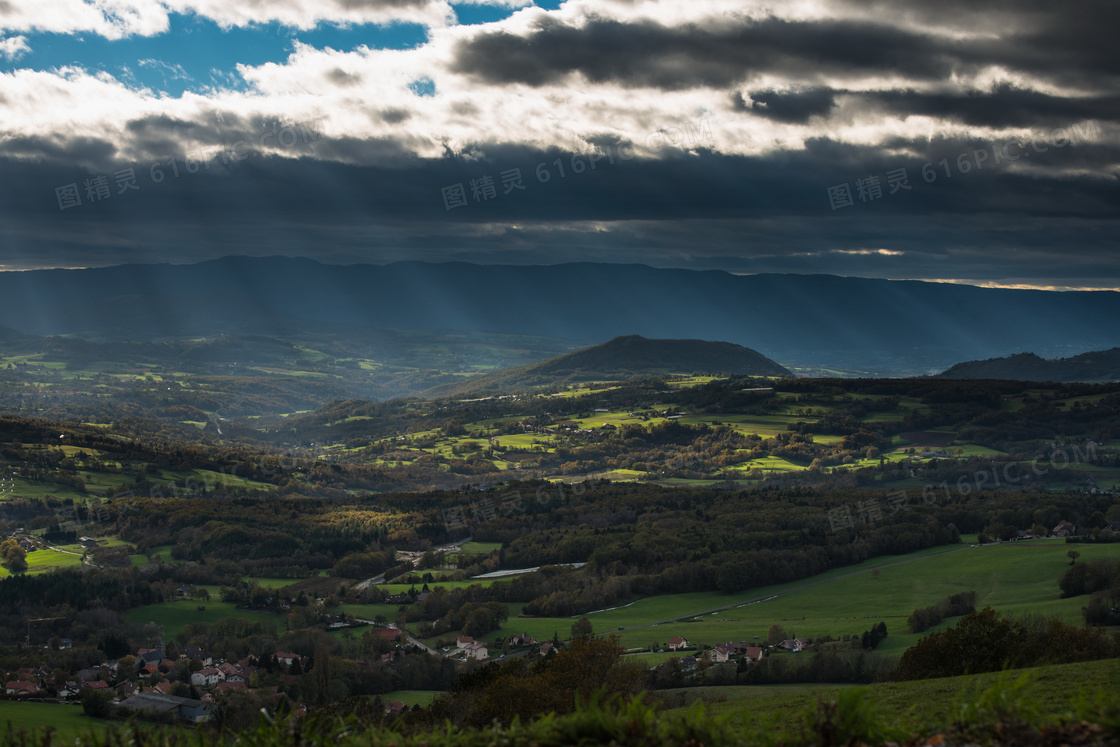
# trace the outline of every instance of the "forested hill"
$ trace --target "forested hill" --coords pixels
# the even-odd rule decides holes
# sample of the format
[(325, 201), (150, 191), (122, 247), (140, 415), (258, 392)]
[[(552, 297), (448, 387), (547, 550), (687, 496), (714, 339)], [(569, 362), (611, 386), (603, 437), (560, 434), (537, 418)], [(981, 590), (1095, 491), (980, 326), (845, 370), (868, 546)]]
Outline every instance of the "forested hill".
[(643, 376), (682, 373), (793, 377), (789, 370), (754, 350), (728, 342), (716, 342), (693, 339), (650, 339), (637, 335), (615, 337), (606, 342), (535, 363), (514, 367), (475, 377), (457, 383), (439, 386), (426, 392), (429, 396), (454, 396), (469, 393), (491, 394), (518, 391), (541, 386), (553, 386), (579, 382), (634, 379)]
[(1044, 359), (1033, 353), (1023, 353), (1007, 357), (960, 363), (943, 372), (939, 377), (953, 379), (988, 379), (1051, 382), (1091, 382), (1120, 380), (1120, 347), (1109, 350), (1087, 353), (1071, 357), (1052, 360)]

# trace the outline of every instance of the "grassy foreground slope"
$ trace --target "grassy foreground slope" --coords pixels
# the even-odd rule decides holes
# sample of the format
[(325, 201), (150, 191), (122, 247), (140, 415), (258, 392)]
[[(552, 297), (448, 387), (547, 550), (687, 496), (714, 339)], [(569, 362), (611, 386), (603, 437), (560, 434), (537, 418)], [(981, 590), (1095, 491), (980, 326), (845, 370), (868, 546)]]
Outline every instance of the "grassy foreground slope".
[(91, 733), (103, 736), (110, 724), (84, 715), (81, 707), (75, 704), (37, 703), (33, 702), (0, 701), (0, 734), (7, 732), (9, 727), (16, 729), (39, 730), (48, 726), (55, 730), (55, 738), (60, 742), (74, 744), (76, 739), (85, 734)]
[[(1051, 666), (1020, 672), (798, 693), (787, 690), (769, 697), (723, 702), (661, 712), (635, 699), (619, 706), (604, 707), (594, 699), (566, 716), (547, 715), (526, 723), (459, 730), (448, 724), (430, 731), (403, 732), (390, 726), (331, 719), (263, 720), (257, 728), (234, 735), (184, 729), (165, 730), (158, 735), (130, 734), (108, 741), (87, 736), (73, 741), (81, 744), (160, 744), (169, 747), (184, 745), (250, 744), (265, 747), (303, 744), (423, 746), (526, 745), (742, 745), (939, 744), (946, 743), (995, 744), (1120, 744), (1120, 659), (1079, 664)], [(62, 744), (63, 740), (28, 741), (9, 731), (3, 741), (8, 744)], [(728, 695), (726, 687), (715, 695)]]
[(1047, 666), (1007, 672), (872, 685), (865, 689), (848, 686), (814, 687), (800, 685), (761, 687), (739, 686), (709, 687), (682, 691), (690, 699), (703, 698), (714, 702), (709, 707), (713, 716), (729, 716), (741, 735), (747, 736), (760, 723), (769, 722), (786, 731), (796, 730), (804, 721), (805, 715), (820, 700), (835, 701), (841, 690), (863, 690), (881, 719), (914, 733), (928, 734), (947, 731), (960, 716), (962, 704), (976, 703), (983, 692), (991, 688), (1014, 699), (1023, 714), (1031, 713), (1035, 722), (1072, 716), (1081, 701), (1090, 701), (1100, 692), (1111, 693), (1114, 710), (1120, 706), (1120, 659)]

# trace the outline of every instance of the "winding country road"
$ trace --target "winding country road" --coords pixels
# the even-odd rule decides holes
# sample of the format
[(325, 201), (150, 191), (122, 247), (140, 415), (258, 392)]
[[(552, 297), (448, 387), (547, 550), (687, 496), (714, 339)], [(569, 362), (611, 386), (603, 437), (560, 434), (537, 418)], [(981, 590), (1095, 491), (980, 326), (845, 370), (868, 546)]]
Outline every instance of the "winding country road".
[[(440, 547), (432, 548), (430, 552), (443, 552), (447, 554), (461, 550), (461, 545), (471, 541), (470, 536), (454, 543)], [(401, 561), (406, 560), (412, 563), (414, 570), (425, 552), (419, 552), (403, 551), (399, 553)], [(358, 590), (362, 590), (372, 585), (379, 585), (385, 582), (384, 573), (380, 575), (364, 580), (355, 585), (354, 588)]]

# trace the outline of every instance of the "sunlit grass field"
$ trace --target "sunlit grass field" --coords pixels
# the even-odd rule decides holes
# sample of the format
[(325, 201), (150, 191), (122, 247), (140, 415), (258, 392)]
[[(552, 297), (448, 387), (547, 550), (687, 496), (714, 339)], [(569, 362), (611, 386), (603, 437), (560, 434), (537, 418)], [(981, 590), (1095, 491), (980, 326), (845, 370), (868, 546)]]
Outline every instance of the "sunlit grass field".
[[(654, 643), (664, 645), (670, 637), (681, 636), (692, 642), (712, 645), (730, 640), (765, 640), (770, 625), (781, 624), (790, 636), (812, 637), (860, 634), (879, 621), (885, 621), (890, 635), (879, 645), (879, 652), (897, 654), (914, 644), (921, 636), (907, 632), (906, 620), (914, 609), (934, 604), (953, 593), (976, 590), (978, 608), (989, 605), (1001, 612), (1017, 615), (1035, 613), (1079, 624), (1085, 598), (1059, 599), (1058, 579), (1070, 565), (1065, 542), (1042, 540), (973, 547), (966, 544), (930, 549), (906, 555), (878, 558), (789, 584), (770, 586), (729, 595), (713, 592), (665, 595), (642, 599), (612, 610), (589, 613), (595, 633), (616, 633), (626, 648), (647, 647)], [(489, 642), (500, 635), (525, 632), (539, 640), (551, 639), (554, 633), (567, 639), (574, 618), (518, 618), (523, 605), (510, 604), (510, 617), (500, 632), (485, 637)], [(1081, 545), (1077, 545), (1081, 563), (1099, 557), (1120, 558), (1120, 545)], [(658, 621), (695, 615), (695, 620), (650, 625)], [(731, 604), (730, 609), (698, 614)]]

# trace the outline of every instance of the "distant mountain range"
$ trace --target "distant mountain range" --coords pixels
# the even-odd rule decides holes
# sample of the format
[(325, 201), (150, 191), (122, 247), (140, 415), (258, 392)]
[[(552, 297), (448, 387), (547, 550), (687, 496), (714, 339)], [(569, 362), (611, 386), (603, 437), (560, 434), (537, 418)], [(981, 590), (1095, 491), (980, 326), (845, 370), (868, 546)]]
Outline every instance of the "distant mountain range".
[(635, 335), (617, 337), (604, 343), (530, 364), (508, 368), (428, 390), (423, 394), (430, 397), (455, 396), (471, 393), (492, 394), (522, 391), (536, 387), (595, 381), (619, 381), (659, 374), (684, 373), (793, 377), (789, 370), (755, 351), (732, 343), (697, 340), (654, 340)]
[(651, 338), (724, 340), (749, 347), (788, 366), (813, 366), (900, 375), (936, 373), (961, 360), (989, 358), (1031, 349), (1049, 358), (1120, 346), (1120, 292), (1054, 292), (982, 288), (962, 285), (810, 275), (733, 275), (725, 272), (651, 268), (646, 266), (583, 263), (548, 266), (475, 265), (463, 263), (332, 266), (301, 258), (229, 258), (190, 265), (131, 265), (108, 268), (0, 273), (0, 324), (33, 335), (73, 335), (96, 340), (138, 340), (219, 335), (305, 336), (325, 325), (338, 329), (487, 330), (561, 338), (588, 344), (632, 333)]
[(1002, 358), (960, 363), (940, 374), (938, 378), (959, 379), (993, 379), (1050, 382), (1087, 382), (1120, 381), (1120, 347), (1104, 351), (1091, 352), (1067, 358), (1052, 360), (1044, 359), (1033, 353), (1023, 353)]

